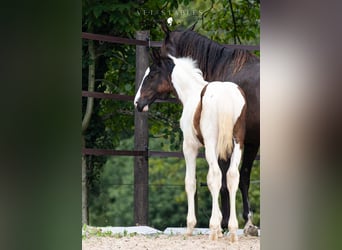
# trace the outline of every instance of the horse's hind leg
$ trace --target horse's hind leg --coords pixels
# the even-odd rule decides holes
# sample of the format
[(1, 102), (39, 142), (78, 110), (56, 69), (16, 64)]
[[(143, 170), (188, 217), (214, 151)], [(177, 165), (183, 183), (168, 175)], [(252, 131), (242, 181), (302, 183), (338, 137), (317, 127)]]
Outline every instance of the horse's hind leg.
[(187, 235), (191, 235), (196, 224), (195, 207), (195, 203), (194, 199), (196, 190), (196, 159), (198, 151), (198, 147), (195, 145), (191, 143), (187, 143), (186, 137), (183, 142), (183, 150), (184, 156), (186, 163), (185, 188), (186, 189), (188, 205), (187, 224), (187, 229), (186, 233)]
[(234, 146), (231, 158), (230, 166), (227, 173), (227, 184), (229, 192), (230, 206), (230, 214), (228, 224), (229, 234), (229, 238), (230, 242), (234, 242), (238, 241), (237, 232), (238, 227), (238, 223), (236, 213), (236, 194), (239, 184), (239, 172), (238, 168), (241, 158), (242, 153), (242, 149), (240, 145), (234, 140)]
[(222, 175), (218, 164), (217, 157), (215, 152), (216, 144), (212, 143), (206, 143), (205, 153), (206, 157), (209, 167), (207, 178), (207, 182), (212, 198), (212, 212), (209, 224), (210, 229), (210, 233), (209, 238), (212, 240), (216, 240), (222, 236), (221, 228), (221, 224), (222, 216), (219, 206), (218, 199), (221, 186), (221, 179)]
[(239, 188), (242, 194), (243, 208), (243, 217), (245, 221), (244, 232), (245, 235), (249, 235), (256, 236), (258, 235), (258, 228), (252, 224), (252, 214), (250, 210), (250, 207), (248, 195), (250, 182), (251, 169), (257, 153), (259, 148), (259, 144), (245, 144), (244, 149), (243, 159), (240, 171), (240, 181)]

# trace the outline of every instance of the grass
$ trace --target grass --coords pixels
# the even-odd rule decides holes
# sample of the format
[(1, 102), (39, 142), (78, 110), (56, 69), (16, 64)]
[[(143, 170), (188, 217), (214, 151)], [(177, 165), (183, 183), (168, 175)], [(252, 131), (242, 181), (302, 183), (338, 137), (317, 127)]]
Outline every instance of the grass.
[(111, 237), (115, 238), (130, 237), (136, 236), (137, 234), (136, 232), (130, 233), (126, 230), (123, 231), (123, 233), (117, 233), (113, 234), (112, 231), (103, 231), (102, 229), (85, 225), (83, 225), (82, 230), (82, 239), (84, 239), (88, 238), (92, 236), (101, 237)]

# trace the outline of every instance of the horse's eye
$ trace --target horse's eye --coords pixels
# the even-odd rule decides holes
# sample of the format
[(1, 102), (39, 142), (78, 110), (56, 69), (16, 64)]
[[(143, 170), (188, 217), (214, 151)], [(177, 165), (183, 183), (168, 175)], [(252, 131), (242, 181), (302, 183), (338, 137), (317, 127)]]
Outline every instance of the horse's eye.
[(150, 79), (153, 79), (156, 75), (156, 73), (150, 73), (149, 76)]

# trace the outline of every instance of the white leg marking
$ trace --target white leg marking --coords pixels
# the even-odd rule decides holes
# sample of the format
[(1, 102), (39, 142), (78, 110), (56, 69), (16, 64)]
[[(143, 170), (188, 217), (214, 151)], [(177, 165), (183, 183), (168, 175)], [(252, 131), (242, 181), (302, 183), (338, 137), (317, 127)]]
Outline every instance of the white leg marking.
[(196, 159), (198, 151), (198, 147), (197, 146), (187, 142), (186, 138), (184, 138), (183, 145), (183, 151), (186, 163), (186, 164), (185, 187), (187, 195), (188, 206), (187, 223), (187, 229), (186, 233), (187, 235), (191, 235), (196, 224), (197, 223), (195, 213), (195, 204), (194, 200), (196, 189)]
[(222, 174), (218, 164), (217, 155), (215, 151), (216, 145), (215, 143), (206, 143), (205, 153), (209, 168), (207, 177), (207, 181), (208, 187), (211, 193), (212, 199), (212, 212), (209, 225), (210, 229), (210, 233), (209, 238), (212, 240), (217, 240), (217, 238), (222, 236), (221, 227), (222, 214), (220, 210), (218, 201), (220, 188), (221, 188), (221, 180)]
[(229, 191), (230, 205), (230, 215), (228, 223), (229, 234), (229, 238), (230, 242), (234, 242), (238, 241), (237, 232), (238, 227), (238, 223), (236, 215), (236, 193), (238, 188), (239, 182), (239, 173), (238, 168), (241, 158), (242, 150), (241, 152), (240, 145), (234, 141), (234, 146), (233, 151), (231, 157), (231, 161), (229, 169), (227, 173), (227, 186)]

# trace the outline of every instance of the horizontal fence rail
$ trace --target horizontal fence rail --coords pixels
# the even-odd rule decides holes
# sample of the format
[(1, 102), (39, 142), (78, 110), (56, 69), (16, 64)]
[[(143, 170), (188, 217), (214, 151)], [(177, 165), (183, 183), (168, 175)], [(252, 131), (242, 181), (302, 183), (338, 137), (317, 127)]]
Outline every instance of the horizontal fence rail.
[[(158, 157), (169, 157), (184, 158), (184, 156), (182, 152), (173, 152), (157, 151), (153, 151), (145, 150), (147, 151), (139, 150), (119, 150), (105, 149), (101, 149), (83, 148), (81, 152), (85, 155), (94, 155), (98, 156), (102, 155), (123, 156), (137, 156)], [(204, 153), (199, 153), (198, 156), (200, 158), (205, 158)]]
[(123, 44), (132, 45), (138, 45), (152, 47), (161, 47), (162, 43), (161, 41), (149, 41), (138, 40), (134, 39), (117, 37), (105, 35), (95, 34), (90, 33), (82, 32), (82, 38), (92, 40), (102, 41), (106, 42)]
[[(134, 96), (120, 94), (116, 94), (99, 92), (82, 91), (82, 96), (85, 97), (91, 97), (101, 99), (108, 99), (124, 101), (134, 101)], [(169, 98), (164, 100), (158, 99), (154, 102), (159, 103), (180, 103), (180, 101), (178, 99), (174, 98)]]
[[(165, 157), (169, 157), (184, 158), (183, 152), (172, 152), (158, 151), (154, 151), (144, 150), (146, 151), (140, 150), (124, 150), (104, 149), (84, 148), (82, 150), (82, 154), (87, 155), (104, 156), (108, 155), (115, 156), (139, 156), (156, 157), (160, 157), (158, 158)], [(202, 152), (200, 152), (197, 157), (200, 158), (205, 158), (205, 154)], [(258, 154), (255, 160), (259, 160), (260, 156)]]
[[(112, 43), (124, 44), (131, 45), (137, 45), (151, 47), (161, 47), (162, 45), (162, 41), (151, 41), (149, 40), (145, 41), (127, 38), (117, 37), (105, 35), (96, 34), (84, 32), (82, 32), (82, 38), (85, 39), (100, 41)], [(230, 48), (242, 49), (251, 50), (260, 50), (260, 46), (258, 45), (245, 45), (233, 44), (235, 45), (227, 44), (221, 44), (224, 46)]]

